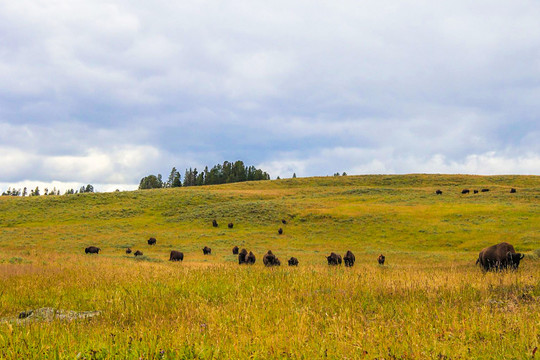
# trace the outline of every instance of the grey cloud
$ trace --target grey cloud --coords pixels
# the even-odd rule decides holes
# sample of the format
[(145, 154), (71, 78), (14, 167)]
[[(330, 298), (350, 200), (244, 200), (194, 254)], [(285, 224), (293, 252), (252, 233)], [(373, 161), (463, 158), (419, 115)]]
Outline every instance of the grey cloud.
[[(227, 3), (181, 2), (96, 1), (44, 2), (23, 0), (0, 3), (0, 114), (2, 155), (11, 154), (11, 180), (27, 176), (33, 155), (46, 162), (69, 156), (84, 158), (94, 149), (111, 154), (120, 148), (152, 147), (160, 154), (146, 165), (148, 172), (166, 171), (171, 166), (201, 166), (238, 158), (250, 163), (267, 164), (279, 174), (299, 166), (298, 172), (314, 175), (333, 172), (333, 165), (360, 171), (413, 172), (431, 167), (441, 158), (440, 169), (474, 171), (471, 159), (515, 159), (520, 172), (526, 166), (537, 168), (519, 157), (534, 159), (538, 153), (540, 63), (540, 5), (531, 1), (475, 3), (465, 2), (386, 1), (373, 3), (352, 1), (330, 3), (315, 1), (285, 2), (232, 1)], [(134, 181), (142, 170), (103, 160), (115, 174), (106, 181)], [(363, 156), (326, 150), (340, 148), (361, 150)], [(42, 166), (38, 175), (51, 180), (55, 175)], [(69, 170), (56, 169), (57, 173), (67, 178)]]

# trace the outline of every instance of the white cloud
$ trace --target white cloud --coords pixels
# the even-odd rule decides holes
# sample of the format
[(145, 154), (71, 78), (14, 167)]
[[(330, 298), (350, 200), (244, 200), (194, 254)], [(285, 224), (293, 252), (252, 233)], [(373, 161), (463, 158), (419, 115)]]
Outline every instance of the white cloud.
[(0, 121), (1, 181), (28, 179), (74, 179), (87, 183), (82, 177), (112, 183), (132, 183), (144, 174), (168, 171), (169, 167), (210, 166), (226, 159), (258, 163), (273, 176), (322, 175), (337, 172), (418, 172), (437, 168), (444, 172), (488, 172), (513, 170), (522, 174), (539, 172), (535, 160), (540, 152), (539, 135), (540, 27), (540, 4), (533, 1), (444, 1), (440, 2), (383, 0), (378, 2), (273, 1), (189, 2), (107, 0), (87, 1), (54, 1), (23, 0), (0, 2)]

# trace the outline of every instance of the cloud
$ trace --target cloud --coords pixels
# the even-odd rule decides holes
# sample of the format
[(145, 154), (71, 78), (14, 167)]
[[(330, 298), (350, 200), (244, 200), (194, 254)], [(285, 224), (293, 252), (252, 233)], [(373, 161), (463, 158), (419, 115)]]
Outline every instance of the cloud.
[(124, 146), (104, 149), (89, 148), (85, 153), (78, 155), (69, 155), (49, 156), (35, 153), (29, 154), (14, 148), (0, 148), (3, 155), (0, 159), (0, 168), (5, 169), (2, 182), (11, 181), (16, 182), (20, 179), (27, 179), (31, 181), (49, 181), (97, 183), (106, 184), (132, 184), (139, 180), (133, 174), (142, 174), (146, 175), (149, 163), (156, 162), (162, 155), (159, 150), (148, 146)]
[[(495, 171), (502, 162), (519, 172), (537, 173), (535, 157), (539, 155), (540, 71), (540, 4), (528, 0), (479, 2), (455, 1), (438, 2), (385, 0), (381, 2), (343, 1), (331, 4), (323, 1), (271, 2), (236, 0), (220, 4), (209, 2), (125, 1), (52, 1), (23, 0), (0, 3), (0, 124), (1, 164), (9, 168), (0, 175), (0, 183), (25, 179), (77, 179), (81, 176), (110, 183), (134, 183), (142, 174), (164, 172), (171, 168), (200, 167), (237, 159), (264, 165), (273, 177), (297, 170), (297, 174), (320, 175), (348, 169), (364, 172), (418, 172), (438, 167), (446, 171)], [(333, 149), (353, 149), (349, 156)]]

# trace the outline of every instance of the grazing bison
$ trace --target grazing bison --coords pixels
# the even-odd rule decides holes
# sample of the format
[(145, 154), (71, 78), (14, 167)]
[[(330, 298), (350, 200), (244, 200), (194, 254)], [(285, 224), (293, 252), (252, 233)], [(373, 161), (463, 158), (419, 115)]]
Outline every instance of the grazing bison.
[(238, 246), (234, 246), (232, 250), (232, 252), (235, 256), (236, 255), (239, 253), (239, 249)]
[(246, 249), (242, 249), (239, 253), (238, 260), (240, 265), (241, 264), (245, 264), (246, 262), (246, 258), (248, 254)]
[(515, 188), (511, 188), (510, 193), (516, 193), (517, 192)]
[(247, 255), (245, 263), (249, 265), (253, 265), (255, 263), (256, 259), (254, 254), (250, 251), (248, 257)]
[(152, 237), (149, 239), (148, 240), (148, 245), (155, 245), (156, 243), (156, 239)]
[(385, 256), (382, 254), (380, 254), (378, 258), (378, 261), (379, 265), (384, 265), (385, 260)]
[(278, 234), (281, 235), (283, 234), (283, 229), (281, 228), (278, 229)]
[(331, 255), (326, 257), (328, 262), (328, 265), (341, 265), (342, 263), (342, 259), (341, 255), (336, 254), (333, 252), (330, 254)]
[(355, 261), (355, 256), (351, 251), (347, 251), (347, 252), (343, 258), (343, 260), (345, 264), (346, 267), (350, 267), (354, 265)]
[(100, 248), (94, 246), (90, 246), (90, 247), (85, 248), (85, 253), (88, 254), (99, 254)]
[(474, 195), (475, 194), (478, 194), (479, 191), (477, 190), (473, 190)]
[(495, 270), (503, 270), (509, 268), (516, 271), (520, 262), (524, 257), (524, 255), (520, 253), (516, 253), (513, 246), (508, 243), (504, 242), (483, 249), (479, 254), (476, 264), (480, 264), (484, 271)]
[(206, 246), (201, 250), (203, 250), (203, 254), (206, 255), (212, 254), (211, 253), (211, 248), (210, 248)]
[(170, 256), (169, 261), (183, 261), (184, 255), (182, 252), (174, 250), (173, 250), (170, 252)]
[(440, 190), (436, 190), (436, 195), (442, 195), (443, 192)]
[(234, 225), (231, 221), (229, 224), (228, 222), (228, 228), (231, 229), (232, 229)]
[(280, 266), (280, 261), (270, 250), (264, 255), (263, 260), (264, 265), (268, 267), (273, 266)]
[(287, 221), (284, 219), (281, 220), (282, 224), (287, 224)]
[(288, 261), (288, 265), (291, 266), (298, 266), (299, 262), (297, 258), (295, 257), (291, 257)]
[(125, 254), (131, 254), (132, 253), (132, 249), (128, 247), (125, 252), (127, 253)]
[(481, 188), (481, 192), (487, 192), (491, 191), (487, 188), (483, 188), (482, 190)]
[(134, 254), (134, 256), (142, 256), (143, 254), (143, 252), (139, 251), (138, 249)]
[(216, 220), (214, 219), (212, 222), (213, 227), (218, 227), (218, 224)]
[(463, 194), (467, 194), (470, 193), (470, 190), (468, 189), (463, 189), (461, 193)]

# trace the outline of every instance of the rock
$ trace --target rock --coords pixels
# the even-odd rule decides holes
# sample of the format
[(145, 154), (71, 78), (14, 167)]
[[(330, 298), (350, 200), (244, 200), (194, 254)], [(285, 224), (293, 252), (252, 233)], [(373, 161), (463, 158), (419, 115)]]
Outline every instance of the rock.
[(21, 324), (32, 322), (50, 322), (56, 320), (60, 320), (71, 321), (79, 319), (86, 319), (101, 315), (101, 311), (84, 311), (80, 312), (71, 310), (64, 310), (47, 307), (37, 309), (24, 311), (18, 314), (18, 318), (13, 319), (7, 318), (0, 319), (3, 321), (13, 322)]

